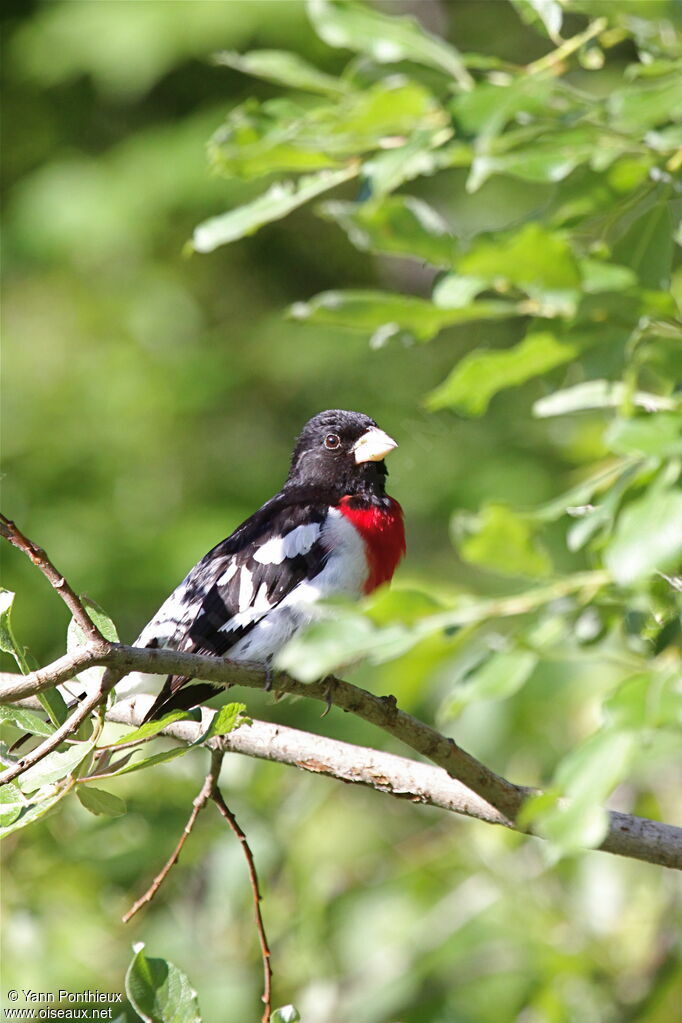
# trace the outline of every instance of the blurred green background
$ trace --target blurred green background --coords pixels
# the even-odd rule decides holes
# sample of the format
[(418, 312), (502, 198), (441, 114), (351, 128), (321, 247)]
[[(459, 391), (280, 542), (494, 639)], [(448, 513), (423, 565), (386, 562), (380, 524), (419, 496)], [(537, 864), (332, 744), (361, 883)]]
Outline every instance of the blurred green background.
[[(531, 419), (529, 407), (547, 388), (541, 381), (498, 396), (481, 420), (423, 411), (422, 398), (481, 337), (501, 346), (521, 336), (513, 321), (449, 328), (433, 345), (369, 348), (364, 337), (284, 319), (287, 305), (338, 285), (427, 292), (434, 275), (423, 266), (359, 253), (335, 225), (322, 223), (306, 209), (210, 256), (182, 255), (195, 224), (250, 196), (251, 186), (210, 175), (205, 142), (231, 108), (249, 96), (272, 97), (280, 91), (208, 61), (216, 49), (291, 48), (333, 73), (346, 59), (320, 42), (296, 0), (55, 2), (6, 4), (4, 15), (4, 466), (3, 509), (47, 550), (75, 587), (106, 607), (129, 642), (190, 565), (281, 486), (294, 437), (307, 417), (326, 407), (354, 408), (371, 414), (401, 445), (390, 461), (390, 489), (405, 507), (409, 550), (398, 581), (495, 592), (500, 582), (459, 562), (447, 532), (453, 509), (476, 509), (484, 499), (531, 505), (565, 491), (582, 462), (600, 456), (602, 424), (591, 418), (548, 426)], [(307, 1023), (641, 1021), (669, 1023), (682, 1000), (679, 966), (679, 884), (659, 868), (593, 853), (550, 867), (536, 842), (282, 768), (235, 759), (224, 766), (227, 797), (251, 839), (262, 874), (278, 1005), (293, 1000)], [(206, 1021), (257, 1019), (260, 967), (241, 852), (208, 811), (154, 906), (125, 928), (119, 921), (176, 841), (206, 765), (198, 754), (116, 783), (130, 813), (119, 821), (90, 817), (75, 800), (7, 845), (5, 876), (5, 986), (120, 989), (133, 940), (183, 966), (199, 993)], [(544, 669), (510, 702), (478, 704), (454, 730), (463, 745), (517, 781), (541, 783), (567, 741), (590, 730), (590, 691), (605, 687), (609, 669), (584, 663)], [(416, 11), (426, 26), (459, 46), (527, 64), (549, 47), (505, 2), (422, 2), (385, 8)], [(475, 196), (464, 194), (465, 170), (453, 170), (418, 186), (462, 236), (509, 225), (546, 203), (552, 187), (494, 177)], [(4, 585), (18, 592), (15, 629), (41, 663), (62, 653), (68, 616), (37, 572), (19, 554), (2, 549)], [(335, 712), (320, 723), (316, 707), (248, 694), (249, 712), (361, 743), (389, 745), (384, 736)], [(428, 692), (417, 688), (409, 659), (398, 669), (360, 670), (358, 678), (430, 721), (441, 694), (437, 677)], [(654, 815), (673, 805), (674, 777), (660, 774)]]

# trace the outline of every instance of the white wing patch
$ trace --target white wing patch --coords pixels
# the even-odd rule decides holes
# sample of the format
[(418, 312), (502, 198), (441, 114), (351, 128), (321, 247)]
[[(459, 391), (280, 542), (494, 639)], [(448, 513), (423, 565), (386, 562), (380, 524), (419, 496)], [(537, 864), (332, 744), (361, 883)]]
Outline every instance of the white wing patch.
[(310, 523), (298, 526), (282, 537), (273, 537), (260, 547), (253, 556), (253, 560), (265, 565), (269, 564), (280, 565), (284, 560), (308, 553), (320, 536), (320, 523)]
[(244, 566), (241, 568), (239, 586), (238, 606), (240, 611), (248, 609), (252, 602), (254, 593), (253, 576), (250, 570)]
[(230, 581), (237, 571), (237, 562), (233, 559), (225, 571), (217, 581), (217, 586), (225, 586)]
[(268, 598), (267, 587), (267, 583), (262, 583), (252, 605), (247, 607), (235, 614), (223, 625), (219, 629), (220, 632), (228, 632), (237, 630), (260, 618), (271, 610), (272, 604)]

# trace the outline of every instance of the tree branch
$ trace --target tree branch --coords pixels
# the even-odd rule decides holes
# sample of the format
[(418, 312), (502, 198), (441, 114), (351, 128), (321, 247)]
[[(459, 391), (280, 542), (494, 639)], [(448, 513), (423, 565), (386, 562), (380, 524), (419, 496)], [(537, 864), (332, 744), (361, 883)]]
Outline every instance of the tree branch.
[[(481, 814), (479, 818), (520, 830), (515, 823), (520, 808), (529, 796), (539, 794), (536, 790), (514, 784), (489, 769), (444, 735), (398, 708), (393, 697), (379, 697), (340, 679), (328, 679), (318, 683), (304, 684), (279, 673), (272, 682), (279, 692), (309, 697), (353, 713), (378, 726), (442, 768), (493, 809), (496, 817)], [(143, 649), (112, 644), (106, 654), (93, 647), (89, 659), (79, 650), (77, 654), (79, 670), (94, 664), (106, 664), (121, 677), (131, 671), (159, 674), (185, 674), (225, 686), (240, 685), (252, 688), (261, 688), (267, 676), (261, 667), (238, 664), (210, 656), (184, 653), (163, 649)], [(682, 870), (682, 828), (611, 811), (609, 833), (600, 849)], [(65, 657), (30, 676), (0, 676), (0, 702), (13, 702), (71, 677), (65, 669)], [(53, 742), (54, 736), (39, 746), (38, 751)], [(283, 761), (298, 764), (297, 758)], [(21, 772), (11, 768), (13, 777)]]
[(0, 775), (0, 784), (4, 784), (12, 780), (37, 763), (56, 749), (65, 739), (69, 737), (102, 701), (108, 693), (122, 677), (121, 673), (109, 668), (104, 674), (98, 690), (79, 703), (73, 713), (65, 720), (61, 726), (40, 744), (20, 759)]
[(48, 580), (67, 606), (87, 639), (92, 643), (101, 644), (106, 648), (108, 643), (88, 614), (78, 596), (47, 556), (46, 552), (23, 534), (12, 520), (0, 513), (0, 536), (4, 537), (8, 542), (26, 554)]
[(65, 654), (50, 664), (25, 675), (5, 672), (0, 673), (0, 702), (11, 703), (39, 694), (73, 678), (80, 672), (88, 668), (105, 664), (110, 648), (109, 643), (105, 651), (99, 651), (96, 647), (89, 645), (78, 647), (73, 653)]
[(214, 746), (211, 750), (211, 760), (209, 770), (198, 794), (193, 801), (193, 807), (176, 847), (171, 855), (145, 892), (121, 918), (125, 924), (145, 905), (153, 899), (172, 868), (178, 860), (187, 839), (191, 833), (199, 815), (209, 801), (212, 800), (240, 843), (246, 860), (253, 900), (256, 925), (260, 946), (264, 977), (264, 990), (262, 998), (264, 1005), (262, 1023), (269, 1023), (271, 1016), (271, 998), (272, 980), (271, 955), (263, 921), (260, 905), (262, 898), (254, 858), (245, 833), (227, 804), (218, 785), (220, 772), (224, 755), (224, 751)]
[(218, 759), (212, 754), (210, 767), (199, 792), (193, 801), (191, 813), (184, 827), (179, 840), (173, 852), (162, 868), (154, 878), (146, 891), (131, 907), (122, 917), (122, 923), (128, 923), (136, 913), (153, 899), (172, 868), (178, 860), (185, 843), (191, 832), (201, 811), (211, 798), (218, 779), (222, 762), (223, 754), (218, 752)]
[[(340, 679), (329, 678), (319, 682), (305, 684), (282, 674), (277, 674), (272, 683), (281, 692), (313, 698), (351, 712), (380, 727), (446, 770), (491, 804), (512, 824), (526, 796), (526, 792), (495, 773), (463, 750), (452, 740), (398, 708), (394, 697), (379, 697)], [(233, 685), (261, 688), (267, 678), (263, 667), (243, 665), (210, 656), (177, 652), (162, 648), (149, 650), (112, 644), (106, 656), (94, 651), (98, 664), (105, 664), (122, 675), (132, 671), (160, 674), (185, 674), (224, 686)], [(23, 687), (13, 683), (7, 688), (0, 687), (0, 699), (10, 702), (38, 690), (27, 685), (32, 676), (25, 676)], [(39, 684), (44, 688), (49, 669), (43, 669)], [(62, 658), (58, 662), (60, 681), (64, 680)]]
[[(254, 720), (251, 725), (243, 725), (227, 735), (209, 740), (208, 745), (212, 748), (294, 766), (305, 771), (372, 788), (383, 793), (517, 830), (505, 815), (440, 768), (395, 755), (339, 741), (285, 726)], [(609, 832), (599, 848), (603, 851), (682, 870), (682, 829), (617, 811), (609, 811)], [(135, 727), (140, 724), (153, 701), (153, 696), (140, 695), (116, 704), (107, 712), (107, 720)], [(163, 733), (181, 742), (192, 743), (206, 730), (214, 712), (203, 707), (201, 723), (190, 721), (176, 722), (163, 729)], [(520, 788), (526, 798), (537, 793), (535, 789)]]
[[(269, 1023), (271, 1016), (271, 1000), (272, 978), (271, 955), (263, 921), (260, 905), (262, 898), (254, 858), (245, 833), (238, 823), (236, 818), (226, 803), (217, 783), (213, 786), (211, 797), (221, 814), (227, 822), (240, 843), (246, 860), (253, 900), (256, 925), (260, 946), (264, 980), (264, 989), (262, 997), (264, 1008), (261, 1023)], [(223, 759), (223, 752), (215, 751), (213, 755), (214, 761), (217, 757), (218, 771)]]

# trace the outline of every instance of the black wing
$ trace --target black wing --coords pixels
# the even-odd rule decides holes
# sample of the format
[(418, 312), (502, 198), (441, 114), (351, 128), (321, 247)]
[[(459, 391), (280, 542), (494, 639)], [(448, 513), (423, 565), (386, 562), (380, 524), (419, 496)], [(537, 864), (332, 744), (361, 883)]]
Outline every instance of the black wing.
[[(322, 569), (327, 554), (320, 540), (321, 527), (329, 509), (327, 505), (296, 502), (281, 493), (265, 505), (233, 533), (214, 548), (198, 563), (165, 602), (138, 638), (135, 645), (171, 647), (178, 650), (224, 656), (301, 582), (314, 576)], [(170, 710), (194, 706), (215, 692), (209, 684), (191, 686), (180, 692), (190, 679), (186, 676), (169, 676), (146, 718), (150, 719)]]

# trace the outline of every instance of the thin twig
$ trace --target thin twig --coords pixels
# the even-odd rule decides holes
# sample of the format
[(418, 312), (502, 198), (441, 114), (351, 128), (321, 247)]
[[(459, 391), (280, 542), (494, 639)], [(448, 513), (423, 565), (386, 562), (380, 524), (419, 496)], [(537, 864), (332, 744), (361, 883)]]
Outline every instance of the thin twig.
[(80, 599), (61, 573), (55, 567), (44, 550), (23, 534), (12, 520), (0, 513), (0, 534), (11, 544), (26, 554), (48, 580), (67, 606), (86, 637), (92, 642), (106, 645), (107, 641), (86, 611)]
[(97, 646), (88, 643), (76, 648), (73, 653), (65, 654), (49, 664), (28, 674), (19, 674), (7, 672), (0, 673), (0, 702), (11, 703), (44, 692), (72, 679), (82, 671), (92, 667), (101, 666), (106, 663), (111, 647), (103, 651)]
[[(262, 997), (264, 1008), (262, 1023), (269, 1023), (271, 1014), (271, 990), (272, 978), (271, 955), (265, 930), (260, 905), (262, 897), (253, 855), (244, 832), (238, 823), (233, 813), (227, 805), (220, 790), (216, 784), (211, 796), (221, 814), (225, 818), (241, 844), (247, 864), (253, 899), (255, 920), (260, 944), (264, 981), (264, 989)], [(219, 758), (218, 763), (222, 762), (223, 752), (216, 751), (213, 756)]]
[(217, 760), (214, 753), (211, 757), (211, 765), (200, 790), (193, 802), (193, 808), (174, 851), (145, 892), (122, 917), (122, 922), (127, 923), (145, 905), (153, 899), (168, 874), (179, 858), (185, 843), (191, 832), (201, 811), (212, 797), (219, 773), (223, 755), (219, 752)]
[(254, 906), (254, 912), (263, 965), (264, 989), (262, 1000), (265, 1005), (261, 1023), (269, 1023), (271, 1015), (271, 996), (272, 978), (271, 955), (260, 907), (262, 898), (254, 858), (246, 836), (233, 813), (227, 805), (218, 784), (224, 754), (224, 750), (212, 748), (209, 770), (199, 792), (193, 802), (192, 810), (174, 851), (143, 894), (122, 917), (123, 924), (129, 922), (136, 913), (153, 899), (178, 859), (199, 815), (209, 801), (213, 801), (239, 841), (246, 860)]
[(602, 33), (608, 27), (608, 20), (603, 16), (592, 21), (584, 31), (564, 41), (554, 50), (526, 66), (525, 70), (527, 74), (531, 75), (550, 70), (555, 71), (567, 57), (578, 50), (592, 39)]
[(0, 785), (12, 780), (39, 762), (69, 737), (102, 701), (106, 695), (121, 678), (121, 673), (109, 668), (104, 674), (98, 690), (82, 701), (73, 712), (54, 733), (0, 775)]

